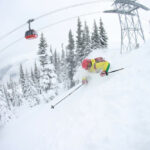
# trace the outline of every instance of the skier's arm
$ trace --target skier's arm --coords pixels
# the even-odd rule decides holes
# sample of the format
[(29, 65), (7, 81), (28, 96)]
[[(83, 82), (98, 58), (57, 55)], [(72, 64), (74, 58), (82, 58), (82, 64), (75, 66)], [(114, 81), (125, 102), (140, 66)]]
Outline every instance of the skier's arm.
[(94, 59), (96, 60), (94, 61), (99, 62), (105, 62), (105, 61), (103, 57), (98, 57)]

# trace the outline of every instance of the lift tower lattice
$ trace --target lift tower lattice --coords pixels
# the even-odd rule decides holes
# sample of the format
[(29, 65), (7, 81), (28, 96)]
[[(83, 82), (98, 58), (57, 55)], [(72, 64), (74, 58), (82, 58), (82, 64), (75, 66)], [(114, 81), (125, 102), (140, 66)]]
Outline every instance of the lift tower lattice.
[(138, 11), (139, 8), (143, 9), (147, 11), (150, 10), (149, 8), (143, 5), (136, 2), (136, 0), (114, 0), (113, 7), (114, 5), (114, 9), (112, 10), (103, 11), (106, 13), (116, 13), (118, 14), (121, 30), (121, 53), (130, 51), (133, 49), (138, 48), (141, 41), (145, 42), (145, 39), (141, 23)]

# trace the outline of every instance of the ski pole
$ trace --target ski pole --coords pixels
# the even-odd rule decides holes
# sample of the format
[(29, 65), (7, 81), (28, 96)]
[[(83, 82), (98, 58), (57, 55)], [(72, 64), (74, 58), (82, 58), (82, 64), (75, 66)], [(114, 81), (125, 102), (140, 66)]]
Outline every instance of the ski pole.
[(118, 69), (108, 72), (108, 74), (111, 73), (119, 71), (124, 69), (125, 68), (122, 68)]
[(58, 105), (60, 103), (72, 94), (76, 91), (82, 86), (84, 85), (82, 84), (80, 85), (75, 89), (63, 98), (59, 101), (53, 105), (51, 105), (51, 109), (54, 109), (56, 105)]

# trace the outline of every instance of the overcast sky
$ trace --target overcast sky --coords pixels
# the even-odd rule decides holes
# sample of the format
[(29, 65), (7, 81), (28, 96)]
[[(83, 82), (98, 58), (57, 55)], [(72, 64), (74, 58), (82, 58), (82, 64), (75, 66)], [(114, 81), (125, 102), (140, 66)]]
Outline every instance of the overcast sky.
[[(0, 27), (0, 37), (11, 31), (13, 29), (25, 23), (29, 19), (38, 17), (44, 14), (57, 9), (76, 4), (86, 2), (93, 1), (95, 0), (0, 0), (0, 22), (1, 20)], [(104, 10), (111, 9), (112, 0), (98, 0), (101, 2), (93, 4), (81, 6), (76, 8), (68, 9), (52, 15), (47, 16), (33, 22), (32, 27), (36, 30), (48, 25), (64, 19), (89, 13), (99, 11), (102, 13), (91, 15), (92, 16), (81, 17), (81, 21), (83, 22), (86, 20), (91, 29), (93, 25), (93, 21), (95, 18), (98, 24), (100, 16), (104, 22), (104, 26), (108, 34), (110, 43), (117, 43), (115, 47), (120, 47), (120, 30), (119, 21), (117, 15), (113, 14), (103, 14), (102, 11)], [(10, 57), (15, 58), (21, 55), (30, 54), (28, 53), (34, 54), (37, 52), (38, 48), (39, 39), (34, 40), (30, 41), (23, 39), (25, 31), (29, 28), (27, 25), (20, 29), (3, 40), (0, 40), (0, 49), (5, 47), (22, 36), (22, 40), (15, 44), (4, 51), (0, 53), (0, 57), (1, 61), (2, 61), (8, 52)], [(56, 25), (48, 28), (42, 31), (46, 38), (49, 45), (51, 44), (54, 48), (60, 49), (62, 43), (66, 44), (68, 39), (68, 33), (69, 29), (73, 29), (73, 33), (75, 36), (76, 29), (77, 19), (72, 19), (72, 20), (62, 23)], [(140, 12), (143, 28), (147, 38), (150, 31), (148, 24), (148, 20), (150, 20), (150, 12), (146, 12), (142, 10)], [(150, 7), (150, 0), (140, 0), (139, 2)]]

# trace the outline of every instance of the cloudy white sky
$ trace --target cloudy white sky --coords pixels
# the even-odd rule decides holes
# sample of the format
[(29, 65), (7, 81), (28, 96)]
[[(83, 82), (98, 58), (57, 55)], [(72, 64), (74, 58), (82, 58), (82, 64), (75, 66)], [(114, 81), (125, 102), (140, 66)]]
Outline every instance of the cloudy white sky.
[[(52, 11), (58, 9), (68, 6), (71, 6), (75, 4), (87, 2), (95, 0), (37, 0), (0, 0), (0, 11), (1, 9), (0, 18), (1, 22), (0, 27), (0, 37), (4, 35), (12, 30), (17, 27), (25, 23), (28, 19), (35, 18)], [(103, 22), (109, 37), (109, 43), (116, 43), (116, 47), (120, 47), (120, 30), (119, 21), (117, 15), (113, 14), (103, 14), (102, 11), (104, 10), (111, 9), (111, 5), (113, 1), (109, 0), (98, 0), (101, 2), (93, 4), (86, 5), (75, 8), (68, 9), (52, 15), (47, 16), (33, 22), (32, 27), (37, 30), (43, 27), (61, 20), (75, 16), (79, 16), (84, 14), (99, 11), (101, 12), (90, 16), (81, 17), (82, 22), (87, 21), (88, 25), (92, 28), (93, 24), (93, 20), (96, 19), (98, 23), (100, 17), (102, 17)], [(46, 38), (49, 45), (51, 44), (54, 48), (60, 49), (62, 43), (66, 44), (68, 39), (68, 33), (69, 29), (72, 29), (75, 36), (76, 29), (77, 19), (72, 19), (72, 20), (50, 27), (42, 31)], [(10, 61), (16, 59), (16, 57), (20, 57), (22, 55), (30, 54), (28, 53), (34, 54), (37, 52), (38, 48), (39, 39), (34, 40), (30, 41), (23, 39), (14, 45), (6, 49), (2, 52), (0, 51), (0, 58), (2, 63), (5, 58), (7, 53), (8, 55), (9, 53)], [(0, 50), (7, 46), (11, 43), (18, 39), (22, 37), (23, 38), (25, 32), (29, 27), (26, 25), (15, 32), (6, 38), (0, 41)], [(148, 32), (150, 32), (148, 21), (150, 18), (150, 12), (146, 12), (142, 10), (140, 12), (141, 19), (143, 20), (142, 22), (144, 29), (145, 34), (146, 32), (146, 39), (148, 36)], [(146, 0), (139, 0), (139, 2), (150, 7), (150, 1)]]

